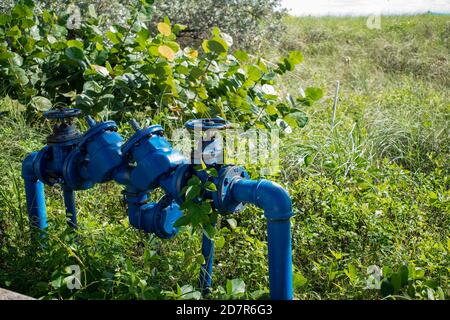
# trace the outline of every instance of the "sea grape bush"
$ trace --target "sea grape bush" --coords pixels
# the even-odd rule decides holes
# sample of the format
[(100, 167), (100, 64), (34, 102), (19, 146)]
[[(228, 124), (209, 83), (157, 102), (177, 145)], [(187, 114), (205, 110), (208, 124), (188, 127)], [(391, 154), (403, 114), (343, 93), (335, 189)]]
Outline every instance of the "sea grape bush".
[(103, 33), (99, 27), (99, 20), (93, 6), (89, 7), (75, 28), (69, 11), (58, 15), (53, 11), (38, 12), (31, 1), (21, 1), (12, 8), (11, 13), (0, 15), (0, 92), (28, 105), (32, 109), (45, 110), (53, 106), (66, 105), (83, 109), (87, 114), (104, 115), (119, 120), (125, 120), (139, 112), (159, 123), (179, 121), (180, 124), (190, 118), (218, 116), (246, 125), (269, 128), (281, 123), (294, 127), (306, 125), (307, 117), (302, 108), (321, 98), (323, 92), (316, 88), (308, 88), (303, 96), (283, 98), (275, 88), (277, 76), (293, 70), (303, 59), (301, 52), (292, 52), (273, 67), (260, 58), (254, 58), (243, 51), (230, 52), (231, 37), (214, 27), (211, 39), (203, 41), (201, 49), (183, 48), (176, 42), (177, 35), (186, 27), (179, 24), (172, 24), (167, 17), (156, 25), (156, 36), (149, 24), (149, 12), (154, 0), (142, 0), (128, 23), (128, 28), (115, 24)]
[(281, 9), (280, 0), (193, 0), (189, 1), (179, 0), (168, 1), (158, 0), (155, 3), (153, 16), (155, 22), (161, 20), (166, 16), (177, 23), (186, 25), (189, 27), (182, 32), (182, 42), (192, 44), (198, 43), (202, 39), (208, 36), (208, 31), (217, 26), (222, 30), (230, 35), (235, 39), (236, 45), (240, 48), (254, 49), (259, 47), (265, 40), (270, 38), (273, 43), (284, 30), (284, 25), (281, 20), (285, 11)]
[[(162, 0), (155, 0), (153, 6), (148, 7), (154, 26), (166, 16), (176, 23), (188, 26), (182, 33), (179, 38), (182, 44), (201, 46), (201, 40), (209, 36), (209, 31), (216, 26), (233, 37), (236, 41), (235, 46), (240, 48), (257, 49), (268, 40), (272, 43), (276, 41), (285, 29), (282, 19), (285, 12), (281, 7), (280, 0), (193, 0), (189, 1), (179, 0), (166, 1)], [(87, 10), (90, 4), (94, 7), (100, 19), (99, 26), (102, 30), (113, 23), (127, 26), (127, 21), (133, 14), (133, 8), (139, 5), (140, 0), (77, 0), (75, 4), (82, 11)], [(41, 9), (53, 10), (57, 13), (64, 12), (69, 7), (74, 5), (74, 1), (68, 0), (55, 1), (49, 0), (34, 0), (35, 5)], [(0, 12), (10, 10), (16, 1), (10, 0), (0, 0)]]

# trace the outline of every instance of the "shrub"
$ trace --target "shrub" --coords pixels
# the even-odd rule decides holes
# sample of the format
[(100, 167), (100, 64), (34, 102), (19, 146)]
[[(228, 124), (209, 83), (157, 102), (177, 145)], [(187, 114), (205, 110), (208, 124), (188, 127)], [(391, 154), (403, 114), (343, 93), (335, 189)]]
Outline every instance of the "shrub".
[[(200, 46), (203, 39), (209, 36), (209, 31), (216, 26), (234, 38), (236, 47), (258, 51), (263, 43), (270, 39), (272, 43), (281, 33), (285, 28), (282, 19), (285, 12), (280, 5), (280, 0), (194, 0), (190, 1), (178, 0), (168, 1), (156, 0), (153, 6), (147, 8), (152, 12), (152, 23), (154, 27), (167, 16), (175, 23), (188, 26), (181, 32), (179, 40), (182, 45)], [(85, 13), (90, 5), (95, 9), (100, 18), (100, 29), (108, 28), (112, 24), (118, 24), (126, 28), (129, 20), (133, 13), (133, 8), (139, 7), (140, 0), (109, 1), (105, 0), (80, 0), (75, 3), (70, 0), (53, 1), (45, 0), (35, 0), (35, 5), (41, 10), (55, 11), (58, 15), (71, 8), (72, 13), (78, 12)], [(17, 1), (11, 0), (0, 0), (0, 12), (9, 12)]]
[(277, 76), (293, 70), (303, 59), (301, 52), (292, 52), (273, 67), (260, 59), (252, 59), (244, 51), (236, 51), (233, 55), (229, 54), (230, 45), (217, 27), (213, 29), (212, 38), (202, 43), (202, 52), (189, 48), (182, 49), (176, 41), (176, 36), (184, 28), (178, 24), (171, 25), (169, 19), (157, 24), (157, 36), (151, 36), (152, 30), (148, 28), (148, 10), (154, 1), (142, 2), (141, 7), (129, 21), (130, 29), (116, 24), (103, 34), (98, 26), (99, 22), (93, 6), (89, 6), (88, 17), (79, 22), (79, 26), (74, 27), (69, 13), (64, 12), (60, 15), (45, 10), (37, 15), (29, 3), (21, 2), (12, 9), (12, 14), (0, 14), (0, 92), (38, 109), (46, 110), (53, 105), (72, 105), (92, 114), (103, 114), (112, 115), (118, 120), (131, 116), (131, 112), (142, 112), (156, 121), (163, 121), (168, 117), (183, 121), (188, 118), (218, 116), (242, 123), (269, 126), (281, 118), (292, 126), (305, 125), (307, 119), (301, 108), (320, 98), (323, 94), (317, 89), (307, 89), (305, 97), (283, 99), (274, 88)]
[(261, 43), (270, 36), (271, 40), (276, 39), (284, 28), (281, 19), (284, 12), (280, 7), (280, 0), (195, 0), (187, 1), (181, 0), (165, 1), (157, 0), (154, 9), (154, 21), (161, 21), (166, 15), (176, 23), (188, 26), (188, 28), (181, 33), (183, 43), (192, 45), (201, 43), (201, 39), (205, 38), (213, 27), (217, 26), (226, 33), (233, 37), (235, 44), (239, 47), (256, 50), (261, 49)]

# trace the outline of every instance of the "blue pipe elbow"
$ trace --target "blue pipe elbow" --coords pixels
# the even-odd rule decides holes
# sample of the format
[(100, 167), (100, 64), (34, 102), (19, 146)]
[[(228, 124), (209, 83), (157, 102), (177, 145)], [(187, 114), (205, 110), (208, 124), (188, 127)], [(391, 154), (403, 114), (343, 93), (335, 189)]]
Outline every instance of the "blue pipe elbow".
[(269, 220), (273, 221), (290, 219), (293, 215), (292, 210), (292, 202), (290, 197), (286, 190), (277, 183), (267, 180), (236, 179), (231, 186), (231, 192), (232, 198), (239, 202), (247, 203), (251, 203), (264, 210), (265, 217)]
[(267, 228), (268, 236), (268, 251), (269, 269), (270, 295), (273, 300), (293, 300), (293, 294), (292, 255), (291, 229), (290, 219), (293, 215), (292, 210), (292, 202), (286, 190), (276, 183), (266, 180), (253, 180), (236, 178), (232, 183), (230, 192), (233, 200), (236, 201), (253, 204), (263, 209), (268, 222)]
[(173, 238), (178, 232), (179, 228), (174, 227), (175, 222), (183, 215), (178, 205), (174, 201), (169, 202), (164, 198), (158, 203), (145, 203), (147, 200), (147, 194), (142, 195), (127, 195), (126, 200), (128, 203), (128, 212), (130, 225), (139, 230), (141, 230), (147, 233), (154, 233), (159, 237), (165, 239)]

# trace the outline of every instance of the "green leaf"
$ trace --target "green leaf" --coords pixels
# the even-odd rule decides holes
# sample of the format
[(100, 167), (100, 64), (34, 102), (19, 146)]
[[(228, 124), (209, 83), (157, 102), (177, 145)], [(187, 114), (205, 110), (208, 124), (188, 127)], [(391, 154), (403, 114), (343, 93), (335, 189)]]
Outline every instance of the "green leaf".
[(25, 17), (29, 18), (33, 16), (33, 12), (32, 11), (28, 6), (20, 4), (18, 4), (14, 6), (11, 13), (14, 18), (25, 18)]
[(65, 49), (65, 55), (70, 59), (76, 61), (83, 61), (85, 58), (85, 56), (83, 52), (80, 48), (76, 47), (70, 47)]
[(217, 36), (216, 35), (213, 39), (209, 40), (205, 40), (202, 45), (203, 48), (206, 53), (213, 52), (219, 55), (221, 55), (226, 54), (228, 50), (228, 46), (226, 42), (221, 38)]
[(208, 191), (212, 191), (211, 192), (217, 191), (217, 187), (216, 186), (213, 182), (209, 181), (208, 181), (204, 184), (204, 188)]
[(83, 42), (82, 42), (78, 40), (68, 40), (67, 42), (67, 46), (70, 47), (76, 47), (82, 50), (83, 50), (84, 46)]
[(267, 105), (266, 110), (266, 112), (270, 115), (274, 115), (278, 114), (278, 111), (275, 105)]
[(31, 103), (37, 110), (42, 111), (46, 111), (52, 108), (52, 104), (50, 100), (44, 97), (40, 96), (36, 96), (31, 99)]
[(15, 79), (14, 83), (15, 82), (18, 83), (23, 86), (24, 86), (29, 83), (29, 79), (24, 69), (17, 67), (15, 67), (11, 69), (11, 73), (12, 73)]
[(397, 294), (401, 288), (401, 274), (397, 272), (395, 273), (393, 273), (390, 278), (390, 283), (391, 283), (394, 290), (394, 294)]
[(14, 57), (15, 55), (13, 53), (9, 52), (0, 52), (0, 60), (6, 60)]
[(307, 154), (304, 158), (304, 162), (305, 166), (309, 166), (312, 162), (313, 160), (312, 156), (308, 154), (308, 156)]
[(118, 35), (114, 32), (110, 31), (107, 31), (105, 34), (106, 37), (115, 45), (119, 43), (120, 43), (121, 40), (120, 40)]
[(191, 222), (191, 220), (190, 216), (186, 215), (183, 215), (185, 216), (181, 216), (174, 224), (174, 227), (178, 228), (179, 227), (187, 225)]
[(301, 52), (299, 51), (292, 51), (291, 53), (290, 51), (289, 57), (290, 61), (295, 65), (301, 63), (303, 60), (303, 56)]
[(352, 282), (356, 281), (357, 277), (357, 271), (356, 267), (349, 263), (347, 269), (344, 270), (345, 273), (350, 280)]
[(205, 226), (204, 224), (204, 231), (209, 239), (213, 239), (217, 231), (215, 227), (214, 226), (210, 224), (206, 224)]
[(238, 50), (233, 53), (233, 54), (239, 61), (244, 62), (248, 61), (249, 59), (249, 57), (247, 53), (243, 51), (239, 50)]
[(184, 299), (190, 300), (195, 299), (193, 300), (198, 300), (201, 298), (201, 294), (200, 292), (195, 290), (191, 285), (186, 285), (182, 287), (181, 288), (181, 298)]
[(175, 24), (172, 29), (172, 32), (176, 35), (180, 34), (179, 33), (187, 28), (187, 26), (178, 24)]
[(176, 52), (180, 51), (180, 47), (179, 44), (173, 41), (169, 41), (165, 42), (165, 45), (169, 47), (173, 50), (174, 53), (178, 53)]
[(310, 87), (305, 90), (305, 92), (306, 98), (311, 100), (314, 101), (320, 100), (323, 96), (323, 90), (319, 88)]
[(251, 65), (247, 66), (247, 73), (249, 80), (254, 81), (258, 81), (263, 75), (263, 71), (258, 67), (254, 65)]
[(383, 297), (385, 297), (393, 294), (394, 292), (394, 288), (391, 283), (391, 282), (386, 279), (385, 279), (381, 282), (380, 291)]
[(284, 119), (289, 125), (293, 127), (297, 127), (301, 128), (305, 127), (308, 122), (308, 117), (304, 112), (300, 111), (292, 113), (291, 113), (287, 115)]
[(293, 284), (296, 289), (300, 288), (306, 285), (308, 281), (303, 275), (301, 272), (295, 272), (293, 276)]
[(62, 275), (61, 275), (57, 277), (51, 281), (51, 286), (55, 289), (59, 289), (64, 283), (64, 279)]
[(199, 101), (195, 101), (194, 104), (194, 108), (193, 112), (196, 113), (203, 114), (207, 112), (208, 110), (208, 108), (203, 102)]
[(232, 229), (235, 229), (237, 226), (237, 222), (234, 218), (230, 218), (226, 220)]
[(223, 236), (219, 236), (214, 242), (215, 244), (215, 248), (219, 250), (224, 247), (225, 243), (225, 238)]
[(84, 92), (88, 94), (97, 93), (95, 94), (101, 93), (103, 89), (101, 85), (97, 82), (95, 81), (88, 81), (84, 83), (83, 88), (83, 92)]
[(7, 36), (12, 37), (18, 39), (20, 36), (21, 38), (22, 33), (18, 26), (16, 25), (13, 26), (13, 27), (9, 29), (6, 33)]
[(197, 185), (201, 184), (201, 181), (197, 176), (193, 175), (188, 181), (188, 186)]
[(401, 286), (404, 286), (408, 285), (409, 273), (408, 267), (406, 265), (402, 265), (399, 271), (401, 279)]
[(243, 280), (241, 279), (234, 279), (232, 280), (227, 280), (226, 288), (227, 292), (228, 295), (235, 296), (241, 295), (245, 293), (245, 284)]
[(186, 201), (189, 201), (194, 199), (198, 197), (199, 197), (201, 189), (199, 185), (190, 185), (192, 186), (188, 186), (186, 192)]
[(0, 26), (5, 26), (7, 24), (11, 21), (11, 16), (9, 15), (4, 14), (0, 14)]

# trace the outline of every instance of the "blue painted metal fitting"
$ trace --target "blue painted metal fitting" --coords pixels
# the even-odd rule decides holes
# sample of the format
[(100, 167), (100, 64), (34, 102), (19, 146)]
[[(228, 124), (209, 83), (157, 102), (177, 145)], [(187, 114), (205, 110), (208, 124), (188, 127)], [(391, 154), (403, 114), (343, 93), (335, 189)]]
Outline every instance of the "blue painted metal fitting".
[[(204, 163), (207, 165), (224, 165), (224, 140), (218, 131), (224, 130), (231, 127), (231, 124), (227, 121), (221, 118), (209, 118), (207, 119), (194, 119), (187, 122), (185, 126), (190, 132), (194, 131), (194, 142), (195, 147), (192, 151), (191, 158), (191, 163), (198, 164)], [(195, 132), (195, 130), (199, 130), (199, 132)]]
[(139, 130), (132, 136), (128, 142), (123, 145), (122, 150), (123, 154), (129, 162), (135, 163), (130, 172), (130, 180), (132, 185), (139, 190), (143, 191), (155, 188), (159, 186), (159, 178), (165, 174), (169, 173), (174, 170), (179, 166), (186, 163), (186, 159), (179, 152), (172, 149), (171, 145), (163, 136), (163, 132), (161, 126), (151, 126), (151, 127)]
[(231, 126), (231, 124), (227, 121), (221, 118), (207, 118), (203, 119), (193, 119), (186, 122), (185, 127), (189, 130), (195, 130), (195, 128), (199, 128), (203, 131), (213, 129), (217, 130), (221, 130), (232, 127)]
[(231, 187), (232, 183), (235, 179), (246, 179), (250, 177), (244, 168), (236, 166), (227, 166), (221, 168), (215, 183), (217, 187), (217, 192), (213, 193), (212, 197), (214, 202), (214, 206), (217, 211), (223, 214), (229, 214), (239, 212), (243, 210), (244, 206), (242, 201), (238, 201), (233, 198), (231, 192), (229, 192), (229, 188)]
[[(119, 167), (123, 162), (121, 147), (123, 143), (123, 139), (117, 132), (117, 124), (113, 121), (107, 121), (93, 125), (85, 134), (79, 144), (79, 150), (83, 157), (88, 157), (84, 163), (85, 167), (81, 172), (84, 173), (84, 177), (94, 183), (101, 183), (110, 180), (113, 174), (113, 169)], [(73, 158), (71, 162), (66, 165), (73, 165), (78, 161)], [(65, 172), (71, 172), (72, 168), (67, 168)], [(76, 157), (76, 155), (72, 155), (72, 158)], [(70, 173), (66, 174), (70, 177)]]
[(184, 201), (184, 196), (182, 192), (183, 187), (187, 185), (190, 178), (194, 175), (194, 171), (192, 165), (187, 164), (183, 164), (178, 166), (175, 170), (168, 174), (163, 175), (159, 180), (161, 186), (168, 195), (172, 198), (180, 205), (182, 205)]
[(263, 209), (268, 222), (269, 277), (271, 298), (275, 300), (289, 300), (293, 299), (292, 269), (292, 251), (290, 218), (293, 216), (291, 199), (286, 191), (279, 185), (273, 182), (265, 180), (256, 180), (241, 179), (237, 178), (232, 183), (230, 191), (233, 199), (245, 203), (251, 203)]
[(137, 229), (149, 233), (153, 233), (159, 237), (165, 239), (173, 238), (178, 232), (178, 228), (174, 227), (175, 222), (183, 215), (178, 205), (167, 197), (163, 197), (158, 203), (147, 203), (148, 198), (146, 194), (141, 194), (125, 193), (125, 200), (128, 204), (128, 212), (130, 224)]
[(266, 180), (259, 180), (241, 179), (237, 178), (232, 182), (231, 195), (235, 201), (246, 202), (250, 202), (263, 209), (267, 219), (272, 221), (289, 219), (293, 216), (292, 209), (292, 203), (287, 191), (278, 184), (274, 182)]

